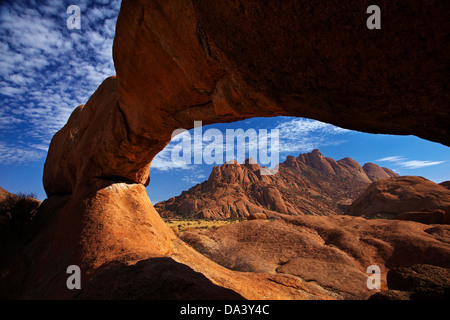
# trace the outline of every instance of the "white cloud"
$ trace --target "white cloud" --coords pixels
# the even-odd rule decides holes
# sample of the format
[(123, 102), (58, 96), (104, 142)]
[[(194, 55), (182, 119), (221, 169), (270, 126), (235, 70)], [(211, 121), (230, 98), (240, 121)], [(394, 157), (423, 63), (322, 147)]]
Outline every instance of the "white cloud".
[(320, 147), (340, 144), (346, 141), (342, 139), (335, 139), (338, 136), (352, 131), (329, 124), (314, 120), (302, 118), (287, 118), (286, 120), (282, 120), (275, 128), (280, 130), (280, 153), (286, 153), (292, 155), (303, 152), (308, 152)]
[(338, 134), (342, 133), (349, 132), (349, 130), (334, 126), (320, 121), (302, 118), (293, 118), (286, 121), (282, 121), (277, 127), (283, 134), (298, 135), (305, 135), (311, 133), (315, 133), (320, 132), (332, 134)]
[(46, 154), (42, 149), (25, 146), (19, 144), (15, 145), (10, 145), (0, 142), (0, 163), (9, 165), (26, 164), (31, 161), (35, 161), (40, 160), (44, 158)]
[[(177, 170), (192, 170), (195, 166), (195, 155), (199, 155), (198, 159), (202, 159), (203, 164), (206, 156), (211, 156), (210, 151), (222, 149), (223, 154), (208, 160), (217, 165), (223, 164), (227, 159), (228, 154), (239, 161), (252, 157), (260, 161), (261, 152), (272, 154), (275, 149), (279, 153), (296, 154), (302, 152), (306, 152), (325, 145), (337, 145), (345, 141), (341, 139), (332, 139), (334, 137), (351, 131), (317, 121), (299, 118), (284, 118), (273, 128), (267, 128), (265, 132), (256, 127), (252, 128), (247, 127), (255, 120), (248, 120), (244, 122), (246, 128), (235, 128), (219, 130), (210, 126), (202, 128), (203, 143), (198, 143), (194, 135), (194, 128), (175, 137), (155, 158), (152, 162), (152, 168), (160, 171)], [(184, 159), (172, 159), (172, 152), (179, 151), (178, 146), (183, 146), (180, 142), (186, 140), (190, 146), (190, 155)], [(279, 141), (271, 140), (272, 130), (279, 130)], [(229, 138), (241, 138), (227, 144), (227, 130), (231, 130)], [(271, 165), (278, 160), (274, 158), (270, 157)], [(263, 140), (267, 141), (267, 146), (261, 144)], [(207, 154), (204, 153), (207, 146), (208, 148)], [(253, 124), (258, 125), (257, 120)], [(239, 159), (242, 155), (245, 158)], [(262, 138), (266, 135), (266, 140)], [(240, 154), (245, 151), (245, 155)], [(178, 158), (178, 153), (174, 154)], [(239, 144), (243, 141), (244, 145)]]
[[(153, 160), (151, 164), (151, 169), (155, 169), (161, 171), (167, 171), (176, 169), (191, 170), (193, 169), (192, 161), (184, 161), (181, 159), (176, 159), (178, 158), (173, 159), (172, 154), (174, 149), (180, 142), (184, 137), (189, 138), (190, 136), (190, 131), (186, 131), (174, 137), (168, 145), (160, 152), (156, 156)], [(201, 151), (202, 150), (196, 150), (196, 152)], [(190, 149), (194, 151), (194, 148)]]
[(8, 142), (2, 146), (15, 146), (18, 139), (29, 142), (28, 148), (5, 153), (0, 161), (5, 162), (10, 155), (12, 162), (29, 157), (30, 161), (37, 159), (34, 146), (47, 146), (52, 136), (65, 124), (71, 113), (78, 105), (85, 103), (105, 78), (115, 74), (112, 58), (112, 47), (115, 25), (120, 6), (120, 0), (91, 2), (86, 0), (81, 0), (76, 3), (81, 9), (82, 28), (78, 30), (69, 30), (65, 24), (68, 16), (64, 2), (56, 0), (35, 1), (19, 0), (0, 6), (0, 102), (2, 106), (0, 114), (0, 139)]
[(401, 164), (404, 168), (411, 169), (416, 169), (431, 166), (437, 165), (446, 162), (444, 161), (425, 161), (413, 160), (411, 161), (406, 161)]
[(405, 160), (407, 159), (401, 156), (387, 156), (389, 157), (385, 157), (377, 160), (375, 160), (381, 162), (385, 161), (396, 162)]
[(191, 184), (197, 184), (203, 182), (207, 177), (205, 174), (198, 172), (197, 173), (185, 175), (182, 179), (182, 180)]
[(21, 88), (14, 87), (8, 86), (3, 86), (5, 87), (0, 87), (0, 93), (7, 96), (12, 97), (14, 97), (20, 94), (23, 94), (24, 92), (25, 91)]
[(167, 171), (177, 169), (188, 170), (192, 170), (193, 166), (191, 163), (187, 163), (182, 161), (172, 161), (169, 154), (169, 156), (165, 154), (158, 154), (153, 160), (151, 163), (151, 169), (155, 169), (161, 171)]
[(443, 163), (446, 161), (441, 161), (419, 160), (409, 160), (405, 157), (396, 155), (394, 156), (390, 156), (386, 157), (376, 160), (376, 162), (390, 162), (393, 164), (406, 169), (417, 169), (430, 166), (438, 165)]

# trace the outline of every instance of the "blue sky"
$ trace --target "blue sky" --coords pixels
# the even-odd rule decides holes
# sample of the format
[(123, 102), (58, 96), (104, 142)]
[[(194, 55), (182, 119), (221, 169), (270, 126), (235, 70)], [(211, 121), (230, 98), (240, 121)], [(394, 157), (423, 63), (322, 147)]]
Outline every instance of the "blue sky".
[[(73, 109), (84, 103), (106, 77), (115, 74), (112, 58), (112, 46), (116, 20), (121, 1), (63, 1), (59, 0), (31, 1), (8, 1), (0, 3), (0, 186), (12, 192), (34, 192), (41, 201), (46, 197), (42, 185), (42, 171), (49, 143), (54, 133), (64, 125)], [(255, 118), (229, 124), (219, 124), (207, 126), (202, 129), (216, 128), (223, 132), (227, 129), (278, 129), (280, 134), (279, 146), (281, 162), (288, 155), (296, 155), (319, 148), (324, 155), (337, 160), (348, 156), (363, 164), (370, 161), (395, 170), (402, 175), (419, 175), (438, 183), (450, 179), (450, 148), (411, 136), (374, 135), (342, 129), (324, 123), (302, 118), (278, 117), (274, 118)], [(153, 203), (167, 199), (206, 179), (213, 165), (201, 164), (181, 164), (170, 161), (170, 152), (180, 142), (174, 141), (158, 155), (152, 164), (150, 185), (148, 189)], [(66, 23), (70, 14), (66, 13), (67, 7), (74, 4), (81, 8), (81, 29), (68, 29)]]

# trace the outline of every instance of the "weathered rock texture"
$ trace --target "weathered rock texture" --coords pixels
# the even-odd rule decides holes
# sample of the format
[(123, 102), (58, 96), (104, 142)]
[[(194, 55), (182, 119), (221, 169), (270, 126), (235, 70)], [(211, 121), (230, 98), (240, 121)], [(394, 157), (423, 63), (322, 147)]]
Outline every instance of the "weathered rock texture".
[[(173, 129), (193, 127), (193, 120), (202, 120), (204, 124), (238, 120), (255, 116), (286, 115), (308, 117), (351, 129), (372, 132), (413, 135), (450, 145), (448, 101), (449, 33), (447, 26), (449, 18), (448, 1), (379, 1), (383, 16), (382, 30), (368, 30), (365, 25), (368, 1), (337, 2), (297, 1), (256, 1), (160, 0), (124, 0), (118, 18), (113, 53), (117, 76), (106, 79), (85, 105), (77, 108), (64, 127), (52, 139), (45, 165), (43, 181), (48, 197), (38, 208), (34, 235), (29, 235), (14, 272), (17, 282), (8, 277), (16, 291), (10, 295), (32, 298), (71, 298), (120, 297), (137, 285), (126, 277), (129, 271), (139, 273), (141, 281), (133, 298), (187, 297), (174, 289), (182, 276), (186, 289), (191, 283), (198, 298), (241, 296), (247, 298), (323, 298), (331, 295), (311, 292), (296, 278), (288, 277), (273, 279), (274, 275), (249, 275), (226, 270), (186, 247), (162, 221), (148, 200), (144, 185), (148, 183), (151, 159), (169, 142)], [(66, 286), (66, 267), (72, 263), (81, 266), (84, 290), (71, 292)], [(157, 281), (161, 284), (159, 260), (169, 267), (165, 279), (174, 279), (171, 286), (156, 286), (162, 290), (148, 289)], [(110, 287), (102, 279), (114, 281)]]
[(445, 181), (438, 184), (448, 189), (450, 189), (450, 181)]
[(450, 190), (440, 185), (421, 177), (415, 176), (402, 176), (377, 181), (370, 185), (365, 192), (357, 198), (347, 210), (347, 214), (368, 217), (384, 217), (428, 223), (444, 223), (445, 211), (450, 204)]
[(301, 154), (296, 158), (292, 156), (288, 156), (285, 162), (279, 164), (277, 173), (273, 175), (262, 175), (260, 166), (248, 160), (241, 164), (236, 162), (214, 167), (207, 181), (197, 185), (177, 196), (156, 204), (155, 207), (162, 217), (177, 216), (207, 218), (231, 218), (239, 217), (244, 218), (254, 213), (262, 212), (269, 216), (273, 217), (281, 213), (297, 215), (302, 214), (319, 215), (342, 214), (358, 195), (359, 195), (374, 181), (399, 175), (386, 168), (382, 168), (372, 163), (366, 163), (363, 167), (351, 158), (346, 158), (336, 161), (328, 157), (324, 157), (319, 150), (315, 149), (311, 153)]
[[(386, 273), (389, 290), (389, 269), (421, 263), (450, 269), (450, 225), (431, 226), (413, 222), (377, 219), (369, 220), (360, 217), (342, 216), (286, 216), (274, 221), (255, 220), (226, 225), (216, 229), (184, 231), (179, 236), (197, 250), (216, 262), (232, 270), (293, 275), (307, 281), (314, 281), (318, 287), (335, 292), (335, 297), (341, 299), (365, 299), (374, 293), (366, 287), (366, 282), (369, 274), (365, 272), (370, 265), (378, 265), (381, 270), (382, 289), (386, 289)], [(441, 280), (442, 286), (448, 285), (450, 280), (448, 271)], [(397, 288), (392, 284), (392, 290)]]
[[(327, 290), (318, 289), (300, 279), (288, 275), (245, 273), (229, 270), (211, 261), (188, 246), (174, 235), (152, 207), (144, 186), (137, 184), (115, 183), (99, 183), (73, 196), (56, 196), (48, 198), (38, 207), (27, 233), (16, 244), (16, 250), (9, 255), (2, 256), (2, 276), (0, 282), (1, 298), (45, 299), (244, 299), (333, 299), (333, 294)], [(67, 276), (66, 270), (69, 265), (78, 265), (81, 270), (81, 290), (69, 290), (66, 285)]]
[(431, 265), (420, 264), (404, 267), (398, 267), (390, 270), (387, 274), (387, 283), (389, 290), (379, 292), (370, 297), (371, 300), (448, 300), (450, 297), (450, 269)]

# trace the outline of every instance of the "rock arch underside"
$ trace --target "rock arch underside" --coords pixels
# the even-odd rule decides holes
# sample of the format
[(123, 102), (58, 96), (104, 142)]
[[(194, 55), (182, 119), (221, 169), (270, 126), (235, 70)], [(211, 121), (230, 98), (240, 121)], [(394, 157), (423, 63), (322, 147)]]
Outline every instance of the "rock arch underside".
[[(52, 139), (45, 165), (43, 180), (48, 197), (36, 211), (33, 232), (17, 260), (13, 286), (16, 297), (24, 298), (88, 298), (311, 299), (333, 299), (340, 296), (324, 288), (314, 288), (297, 277), (280, 273), (249, 273), (229, 270), (213, 262), (184, 243), (168, 228), (150, 203), (145, 187), (149, 182), (149, 171), (152, 158), (168, 144), (175, 129), (193, 127), (195, 119), (207, 124), (235, 121), (258, 116), (295, 116), (311, 118), (358, 131), (416, 136), (450, 146), (449, 83), (449, 29), (450, 13), (448, 1), (377, 1), (382, 10), (382, 30), (367, 30), (366, 25), (368, 1), (273, 1), (245, 0), (227, 1), (205, 0), (123, 0), (118, 18), (113, 50), (116, 75), (105, 79), (88, 101), (74, 110), (67, 123)], [(81, 267), (82, 290), (68, 290), (66, 267), (74, 264)]]

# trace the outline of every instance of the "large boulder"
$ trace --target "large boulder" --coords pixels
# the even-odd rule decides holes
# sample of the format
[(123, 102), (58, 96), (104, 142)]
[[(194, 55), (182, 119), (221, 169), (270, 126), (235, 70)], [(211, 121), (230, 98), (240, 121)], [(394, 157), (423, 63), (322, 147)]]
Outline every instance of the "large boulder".
[(254, 213), (250, 214), (247, 218), (247, 220), (266, 220), (267, 218), (267, 216), (263, 213)]
[(422, 177), (412, 176), (401, 176), (387, 179), (378, 180), (370, 185), (363, 194), (358, 197), (347, 210), (347, 214), (351, 215), (369, 217), (386, 217), (391, 218), (396, 217), (403, 220), (410, 220), (427, 223), (444, 223), (444, 211), (450, 204), (450, 190), (444, 187)]

